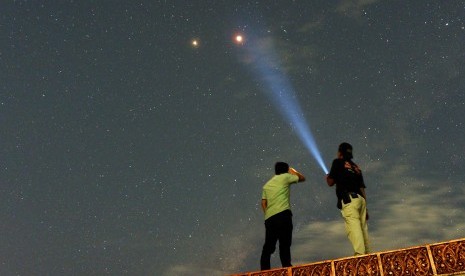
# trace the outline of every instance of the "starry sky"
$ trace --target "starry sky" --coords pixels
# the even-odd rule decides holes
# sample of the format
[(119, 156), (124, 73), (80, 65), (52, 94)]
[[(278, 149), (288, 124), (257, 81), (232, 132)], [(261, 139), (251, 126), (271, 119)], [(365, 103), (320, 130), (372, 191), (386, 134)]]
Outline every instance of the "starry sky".
[[(6, 0), (1, 2), (0, 23), (0, 188), (0, 275), (219, 275), (259, 270), (259, 258), (264, 239), (263, 215), (260, 204), (262, 186), (274, 173), (274, 162), (283, 160), (304, 174), (308, 180), (292, 187), (291, 196), (294, 224), (292, 253), (294, 265), (350, 256), (352, 252), (336, 202), (335, 190), (326, 185), (324, 172), (298, 137), (295, 123), (285, 118), (278, 99), (270, 94), (272, 77), (260, 72), (257, 63), (271, 56), (268, 66), (288, 83), (280, 92), (291, 93), (295, 106), (310, 128), (325, 164), (328, 168), (341, 142), (350, 142), (354, 148), (354, 161), (362, 167), (367, 188), (371, 245), (373, 251), (389, 250), (465, 237), (465, 176), (465, 2), (461, 0), (440, 1), (424, 0), (211, 1), (36, 1)], [(272, 267), (280, 267), (278, 256), (272, 257)]]

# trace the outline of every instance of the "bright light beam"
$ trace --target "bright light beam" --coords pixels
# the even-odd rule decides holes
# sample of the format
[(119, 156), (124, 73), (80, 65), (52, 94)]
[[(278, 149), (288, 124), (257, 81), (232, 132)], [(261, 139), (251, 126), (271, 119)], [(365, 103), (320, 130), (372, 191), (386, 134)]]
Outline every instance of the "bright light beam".
[(255, 67), (254, 73), (258, 75), (259, 78), (263, 79), (267, 89), (265, 91), (267, 95), (276, 107), (287, 120), (297, 133), (299, 138), (315, 159), (324, 172), (327, 174), (328, 170), (323, 161), (322, 157), (310, 128), (304, 116), (296, 95), (289, 80), (281, 70), (278, 58), (273, 53), (272, 41), (269, 39), (248, 44), (247, 48), (249, 56), (247, 60)]

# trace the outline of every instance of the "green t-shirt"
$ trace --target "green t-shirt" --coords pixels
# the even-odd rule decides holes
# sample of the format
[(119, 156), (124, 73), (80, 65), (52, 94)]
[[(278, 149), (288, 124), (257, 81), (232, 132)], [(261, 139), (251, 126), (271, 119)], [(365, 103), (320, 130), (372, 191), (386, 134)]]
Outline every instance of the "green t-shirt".
[(263, 187), (262, 198), (267, 200), (267, 207), (265, 211), (265, 220), (274, 215), (283, 211), (290, 209), (290, 185), (298, 182), (299, 178), (298, 176), (288, 173), (285, 173), (273, 176)]

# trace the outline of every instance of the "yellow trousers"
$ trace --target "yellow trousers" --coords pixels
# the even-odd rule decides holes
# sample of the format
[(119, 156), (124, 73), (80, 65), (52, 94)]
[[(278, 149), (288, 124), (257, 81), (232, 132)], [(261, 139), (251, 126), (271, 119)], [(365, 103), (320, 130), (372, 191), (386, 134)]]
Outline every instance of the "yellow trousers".
[(367, 211), (365, 199), (361, 195), (357, 195), (359, 196), (355, 198), (351, 196), (351, 202), (347, 204), (342, 203), (342, 208), (341, 213), (344, 219), (345, 223), (345, 227), (347, 235), (353, 247), (354, 251), (354, 255), (359, 255), (369, 253), (368, 228), (366, 218)]

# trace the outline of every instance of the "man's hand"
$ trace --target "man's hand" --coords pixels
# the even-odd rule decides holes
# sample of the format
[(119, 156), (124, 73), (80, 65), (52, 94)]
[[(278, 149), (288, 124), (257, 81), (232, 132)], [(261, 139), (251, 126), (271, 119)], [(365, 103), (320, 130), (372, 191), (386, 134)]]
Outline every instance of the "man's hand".
[(326, 181), (328, 185), (328, 186), (332, 187), (335, 183), (334, 179), (329, 176), (329, 174), (327, 174), (326, 177)]
[(296, 170), (294, 168), (290, 167), (288, 171), (288, 173), (295, 175), (299, 177), (299, 180), (297, 181), (301, 182), (305, 181), (305, 176), (300, 173)]

